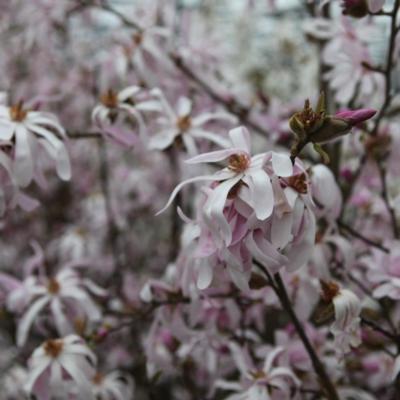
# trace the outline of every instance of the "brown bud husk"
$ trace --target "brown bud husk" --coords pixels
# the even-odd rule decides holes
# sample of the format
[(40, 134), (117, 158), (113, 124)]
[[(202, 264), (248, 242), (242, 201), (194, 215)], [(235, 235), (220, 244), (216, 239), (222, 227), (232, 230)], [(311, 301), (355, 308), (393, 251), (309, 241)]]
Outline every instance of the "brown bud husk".
[(345, 121), (344, 119), (332, 116), (325, 117), (323, 125), (319, 129), (308, 136), (309, 141), (313, 143), (323, 144), (333, 140), (346, 134), (350, 132), (352, 125)]

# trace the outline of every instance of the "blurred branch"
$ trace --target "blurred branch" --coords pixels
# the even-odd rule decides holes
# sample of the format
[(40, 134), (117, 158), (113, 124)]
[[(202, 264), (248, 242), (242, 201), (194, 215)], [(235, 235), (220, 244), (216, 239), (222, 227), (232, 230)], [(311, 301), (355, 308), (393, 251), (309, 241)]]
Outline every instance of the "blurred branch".
[(382, 252), (389, 253), (390, 251), (389, 249), (379, 243), (372, 240), (362, 235), (362, 234), (351, 227), (344, 222), (340, 220), (337, 221), (338, 226), (352, 236), (358, 239), (359, 239), (365, 243), (378, 249), (382, 251)]
[(103, 140), (99, 140), (100, 177), (100, 182), (105, 204), (107, 220), (108, 237), (113, 258), (115, 271), (111, 278), (115, 281), (117, 290), (121, 289), (122, 281), (122, 271), (124, 264), (123, 255), (119, 248), (119, 229), (114, 220), (111, 199), (109, 181), (109, 165), (107, 155), (106, 142)]
[(293, 308), (284, 284), (279, 273), (274, 274), (274, 278), (262, 264), (255, 260), (253, 260), (254, 264), (263, 272), (270, 283), (280, 301), (283, 308), (287, 313), (295, 328), (311, 360), (314, 370), (318, 376), (322, 387), (324, 390), (326, 395), (329, 400), (339, 400), (339, 397), (335, 387), (326, 371), (325, 367), (319, 358), (305, 332), (303, 325), (299, 320)]

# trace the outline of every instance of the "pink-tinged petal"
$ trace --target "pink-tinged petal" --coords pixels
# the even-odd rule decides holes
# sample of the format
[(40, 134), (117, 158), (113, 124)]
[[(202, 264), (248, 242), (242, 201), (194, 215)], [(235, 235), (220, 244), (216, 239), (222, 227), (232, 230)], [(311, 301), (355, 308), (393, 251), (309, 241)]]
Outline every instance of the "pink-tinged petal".
[(230, 264), (228, 264), (227, 269), (230, 276), (230, 277), (235, 285), (241, 290), (246, 292), (250, 290), (249, 287), (249, 278), (250, 278), (249, 274)]
[(153, 112), (160, 112), (162, 111), (162, 107), (159, 101), (154, 100), (150, 100), (148, 101), (144, 101), (139, 103), (135, 105), (135, 108), (140, 111)]
[(120, 102), (123, 102), (137, 95), (141, 90), (141, 88), (137, 86), (129, 86), (118, 93), (117, 97)]
[(71, 168), (69, 156), (67, 151), (65, 147), (62, 145), (57, 154), (56, 165), (56, 170), (59, 177), (61, 179), (65, 181), (69, 181), (71, 178)]
[(161, 210), (156, 213), (156, 215), (158, 215), (164, 212), (172, 203), (174, 199), (179, 192), (185, 185), (196, 182), (205, 181), (215, 181), (227, 179), (231, 177), (233, 175), (230, 173), (228, 174), (217, 174), (205, 176), (201, 176), (188, 179), (184, 181), (177, 185), (171, 194), (166, 204)]
[(229, 131), (229, 135), (231, 139), (234, 148), (238, 148), (239, 149), (243, 152), (250, 154), (251, 151), (250, 146), (250, 134), (246, 127), (241, 126), (241, 127), (236, 128)]
[(0, 119), (0, 140), (5, 141), (7, 141), (11, 140), (14, 134), (15, 130), (15, 124), (7, 121), (1, 121)]
[(359, 317), (361, 310), (361, 303), (358, 297), (354, 293), (349, 290), (345, 289), (341, 289), (338, 295), (334, 297), (333, 301), (335, 313), (335, 321), (333, 325), (333, 329), (339, 329), (343, 330), (353, 322), (353, 320)]
[(273, 369), (273, 365), (277, 358), (284, 352), (284, 348), (279, 346), (271, 351), (267, 356), (264, 362), (263, 370), (266, 374), (270, 374), (271, 369)]
[(223, 112), (217, 112), (213, 113), (204, 113), (200, 115), (193, 118), (192, 121), (192, 125), (195, 127), (199, 127), (213, 120), (224, 120), (228, 122), (234, 123), (238, 120), (237, 119), (236, 117), (230, 114)]
[(245, 243), (247, 247), (254, 257), (265, 266), (273, 272), (277, 272), (281, 266), (285, 265), (288, 259), (280, 253), (266, 240), (259, 234), (254, 234), (254, 233), (247, 236)]
[(33, 161), (30, 146), (28, 135), (29, 134), (24, 126), (19, 123), (16, 128), (16, 135), (15, 156), (14, 167), (15, 179), (18, 185), (22, 187), (28, 186), (32, 179), (33, 175)]
[(258, 219), (262, 221), (268, 218), (272, 213), (274, 205), (274, 198), (272, 186), (269, 175), (262, 169), (258, 169), (246, 174), (248, 176), (252, 179), (249, 181), (250, 185), (250, 190), (255, 213)]
[(281, 154), (273, 152), (272, 155), (272, 166), (274, 171), (277, 176), (284, 177), (288, 177), (292, 175), (293, 173), (293, 166), (291, 161), (289, 155), (285, 154)]
[(192, 108), (192, 104), (191, 100), (186, 97), (181, 97), (178, 99), (177, 108), (177, 113), (179, 117), (182, 117), (189, 116), (191, 112)]
[(60, 358), (60, 362), (62, 366), (72, 378), (76, 382), (80, 398), (81, 397), (89, 400), (94, 398), (91, 390), (91, 386), (89, 381), (90, 377), (86, 377), (82, 372), (79, 366), (74, 357), (64, 355)]
[(172, 144), (179, 132), (176, 128), (172, 128), (172, 129), (165, 130), (158, 133), (152, 137), (149, 141), (149, 148), (152, 149), (159, 150), (163, 150), (170, 146)]
[(387, 296), (388, 294), (392, 289), (392, 283), (388, 282), (388, 283), (383, 284), (374, 289), (373, 293), (373, 297), (380, 298)]
[(199, 129), (193, 128), (190, 132), (191, 136), (202, 139), (205, 139), (210, 141), (220, 146), (221, 147), (225, 148), (229, 147), (229, 140), (219, 134), (214, 133)]
[(184, 161), (189, 164), (206, 163), (219, 162), (231, 156), (231, 155), (238, 154), (242, 153), (242, 150), (238, 148), (232, 148), (230, 149), (220, 150), (201, 154), (192, 158)]
[(197, 281), (197, 285), (198, 289), (203, 290), (210, 286), (211, 283), (213, 278), (213, 270), (211, 266), (207, 263), (203, 263), (200, 267), (199, 269)]
[(35, 385), (39, 378), (44, 372), (50, 364), (50, 360), (46, 358), (45, 359), (41, 359), (40, 362), (35, 365), (35, 367), (32, 372), (29, 373), (28, 380), (26, 384), (24, 386), (24, 391), (25, 389), (28, 393), (32, 393), (32, 391)]
[(227, 198), (230, 191), (236, 183), (240, 181), (242, 175), (238, 175), (224, 181), (214, 188), (210, 194), (206, 204), (204, 207), (204, 213), (212, 230), (212, 227), (227, 245), (229, 245), (232, 239), (232, 232), (230, 226), (223, 213)]
[(54, 298), (50, 304), (50, 308), (57, 328), (58, 333), (62, 336), (70, 334), (74, 332), (74, 330), (71, 324), (68, 320), (65, 315), (65, 312), (59, 298)]
[(375, 115), (377, 111), (372, 109), (359, 109), (357, 110), (347, 110), (341, 111), (335, 114), (335, 117), (337, 117), (341, 118), (345, 120), (352, 125), (356, 125), (367, 120), (371, 118)]
[(368, 0), (368, 2), (369, 10), (373, 13), (375, 13), (381, 10), (385, 2), (385, 0)]
[(288, 243), (292, 237), (291, 233), (293, 220), (293, 213), (283, 213), (280, 218), (276, 212), (273, 213), (271, 224), (271, 241), (273, 245), (277, 248), (283, 249)]
[(198, 152), (196, 144), (194, 138), (187, 134), (184, 134), (182, 137), (183, 142), (188, 154), (191, 156), (194, 156), (199, 153)]
[(228, 345), (233, 359), (238, 369), (241, 373), (243, 376), (247, 376), (248, 373), (253, 367), (251, 360), (248, 355), (248, 354), (245, 353), (244, 349), (240, 347), (237, 343), (233, 342), (229, 342)]
[(44, 297), (39, 299), (31, 305), (27, 312), (23, 316), (18, 324), (16, 341), (18, 346), (20, 347), (24, 345), (27, 339), (28, 334), (31, 327), (37, 316), (44, 307), (49, 303), (50, 299), (47, 295)]

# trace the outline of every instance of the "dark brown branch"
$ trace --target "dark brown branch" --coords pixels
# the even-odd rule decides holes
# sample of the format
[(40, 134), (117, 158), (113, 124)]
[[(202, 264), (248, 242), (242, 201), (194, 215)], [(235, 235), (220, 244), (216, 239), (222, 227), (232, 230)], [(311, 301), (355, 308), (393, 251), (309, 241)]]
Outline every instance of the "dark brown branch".
[(265, 274), (279, 299), (284, 310), (285, 310), (293, 324), (306, 350), (309, 355), (315, 372), (319, 378), (321, 386), (324, 390), (328, 399), (331, 400), (340, 400), (335, 387), (327, 374), (327, 373), (324, 365), (319, 358), (314, 349), (306, 334), (302, 324), (297, 317), (296, 313), (295, 313), (283, 282), (279, 273), (274, 274), (273, 278), (268, 270), (260, 263), (254, 259), (254, 264)]

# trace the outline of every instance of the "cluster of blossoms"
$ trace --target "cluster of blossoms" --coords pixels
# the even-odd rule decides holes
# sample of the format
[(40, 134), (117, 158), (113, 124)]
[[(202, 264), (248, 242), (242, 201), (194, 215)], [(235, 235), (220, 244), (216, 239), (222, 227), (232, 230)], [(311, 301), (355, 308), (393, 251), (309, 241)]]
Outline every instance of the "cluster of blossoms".
[(399, 119), (400, 0), (310, 0), (294, 7), (285, 2), (254, 0), (186, 1), (18, 0), (3, 5), (0, 26), (1, 93), (0, 106), (0, 354), (0, 400), (133, 400), (291, 400), (389, 400), (400, 398), (400, 169), (398, 165)]

